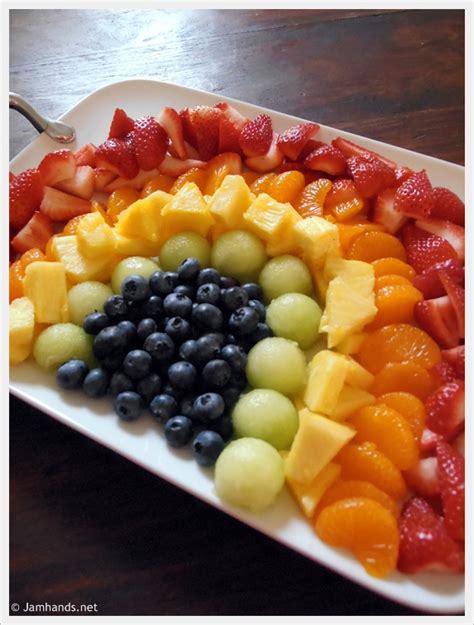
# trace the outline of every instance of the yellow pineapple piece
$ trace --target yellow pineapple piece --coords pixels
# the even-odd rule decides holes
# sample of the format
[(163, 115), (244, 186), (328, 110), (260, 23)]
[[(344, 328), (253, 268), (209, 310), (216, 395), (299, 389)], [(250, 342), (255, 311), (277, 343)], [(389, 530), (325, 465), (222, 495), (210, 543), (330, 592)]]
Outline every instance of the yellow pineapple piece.
[(375, 376), (366, 369), (350, 356), (344, 356), (348, 364), (345, 382), (352, 387), (367, 390), (373, 383)]
[(160, 235), (164, 241), (176, 233), (184, 231), (193, 231), (205, 237), (214, 223), (214, 219), (205, 200), (198, 186), (194, 183), (185, 183), (172, 198), (163, 208), (161, 212), (161, 231)]
[(294, 232), (297, 245), (302, 249), (303, 257), (309, 266), (315, 270), (323, 266), (324, 261), (329, 254), (334, 254), (336, 255), (340, 253), (339, 242), (339, 236), (337, 226), (320, 217), (314, 216), (299, 220), (294, 226)]
[(314, 284), (316, 289), (317, 299), (319, 303), (324, 304), (328, 285), (328, 282), (325, 277), (322, 269), (317, 269), (312, 271), (312, 275)]
[(236, 229), (242, 228), (243, 224), (243, 215), (250, 205), (253, 195), (250, 190), (243, 177), (239, 175), (227, 175), (219, 187), (212, 196), (209, 202), (209, 209), (216, 222), (215, 228)]
[(161, 190), (157, 190), (149, 195), (145, 198), (137, 200), (120, 213), (115, 227), (118, 233), (123, 236), (132, 239), (142, 239), (154, 243), (163, 241), (161, 221), (161, 213), (165, 205), (173, 199), (173, 195), (167, 193)]
[(375, 282), (374, 269), (370, 263), (354, 260), (347, 260), (333, 255), (329, 255), (326, 260), (324, 268), (324, 273), (325, 277), (329, 282), (337, 277), (342, 277), (351, 287), (365, 295), (370, 296), (373, 292)]
[(329, 462), (316, 476), (310, 483), (303, 484), (288, 477), (286, 481), (293, 495), (305, 516), (311, 519), (319, 502), (326, 491), (338, 478), (341, 472), (341, 467), (333, 462)]
[(68, 278), (73, 283), (77, 283), (90, 280), (106, 281), (110, 278), (111, 272), (116, 261), (115, 256), (109, 256), (90, 259), (85, 257), (79, 250), (76, 235), (68, 235), (70, 236), (55, 237), (52, 244), (52, 251), (56, 259), (63, 264)]
[(266, 193), (260, 193), (250, 205), (243, 216), (246, 227), (267, 243), (275, 245), (283, 238), (284, 234), (295, 220), (294, 213), (297, 213), (290, 203), (279, 203)]
[(346, 384), (345, 384), (339, 396), (338, 401), (333, 413), (330, 415), (333, 420), (340, 421), (347, 418), (360, 408), (375, 403), (375, 397), (365, 390), (358, 388), (354, 388)]
[(30, 299), (34, 307), (35, 313), (35, 319), (40, 323), (46, 323), (51, 324), (69, 321), (69, 312), (67, 294), (67, 285), (65, 267), (61, 262), (54, 262), (38, 261), (30, 264), (25, 268), (24, 289), (25, 295)]
[(356, 333), (349, 336), (338, 344), (336, 350), (340, 353), (347, 355), (356, 354), (359, 350), (362, 343), (366, 335), (365, 333)]
[(336, 406), (346, 378), (347, 371), (349, 364), (343, 356), (329, 350), (322, 350), (315, 355), (308, 366), (308, 380), (304, 394), (304, 400), (305, 404), (310, 410), (327, 415), (332, 414)]
[(303, 397), (295, 397), (293, 400), (293, 402), (295, 406), (298, 411), (306, 407)]
[(153, 243), (147, 240), (136, 238), (129, 238), (122, 235), (113, 227), (113, 234), (115, 241), (115, 251), (120, 256), (139, 256), (150, 257), (157, 256), (161, 247), (161, 243)]
[(295, 254), (299, 251), (294, 231), (294, 225), (303, 219), (298, 213), (294, 210), (288, 213), (288, 217), (284, 223), (277, 237), (268, 242), (266, 247), (266, 251), (269, 256), (276, 256), (286, 254)]
[(98, 212), (85, 214), (78, 225), (76, 232), (78, 248), (81, 253), (87, 258), (94, 258), (110, 256), (114, 253), (116, 244), (112, 229), (105, 221), (104, 217)]
[(31, 300), (27, 297), (21, 297), (12, 301), (9, 306), (9, 359), (10, 365), (15, 365), (25, 360), (30, 355), (32, 347), (35, 323), (34, 306)]

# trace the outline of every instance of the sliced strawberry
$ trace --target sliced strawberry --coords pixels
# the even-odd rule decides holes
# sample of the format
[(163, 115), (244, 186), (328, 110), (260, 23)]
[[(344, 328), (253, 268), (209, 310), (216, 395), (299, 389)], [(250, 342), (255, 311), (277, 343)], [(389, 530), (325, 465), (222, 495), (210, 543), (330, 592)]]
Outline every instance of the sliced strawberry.
[(456, 380), (457, 376), (456, 371), (452, 365), (444, 361), (441, 361), (431, 368), (429, 371), (433, 379), (437, 386), (441, 386), (446, 383)]
[(206, 166), (206, 162), (200, 160), (192, 159), (181, 160), (169, 155), (166, 155), (159, 168), (160, 173), (170, 176), (176, 177), (186, 172), (192, 168), (202, 168)]
[[(201, 160), (200, 155), (197, 149), (196, 149), (187, 142), (185, 141), (184, 143), (187, 156), (185, 157), (188, 159), (192, 159)], [(177, 156), (174, 152), (173, 150), (169, 150), (172, 156)]]
[(176, 110), (170, 107), (164, 107), (161, 111), (157, 118), (158, 123), (164, 128), (170, 140), (170, 146), (173, 150), (175, 155), (179, 158), (186, 159), (187, 155), (185, 146), (182, 121)]
[(154, 169), (149, 171), (141, 170), (139, 172), (133, 179), (127, 179), (120, 177), (115, 178), (105, 185), (103, 189), (105, 192), (110, 193), (117, 189), (125, 187), (130, 187), (140, 191), (147, 182), (148, 182), (160, 174), (158, 169)]
[(345, 155), (347, 159), (353, 156), (357, 156), (369, 161), (374, 157), (383, 163), (388, 167), (393, 170), (397, 169), (397, 164), (393, 161), (379, 154), (341, 137), (338, 137), (332, 141), (332, 145), (341, 151)]
[(397, 167), (395, 170), (395, 176), (396, 184), (397, 188), (399, 186), (414, 174), (414, 171), (408, 167)]
[(422, 433), (420, 444), (420, 450), (423, 455), (435, 453), (436, 446), (439, 441), (444, 440), (442, 435), (436, 433), (429, 429), (430, 428), (425, 427)]
[(88, 143), (74, 153), (74, 157), (76, 161), (76, 166), (83, 166), (88, 165), (95, 168), (96, 163), (96, 159), (95, 155), (96, 151), (96, 147), (92, 143)]
[(94, 168), (94, 191), (99, 192), (103, 192), (108, 184), (112, 181), (117, 178), (116, 174), (108, 169), (98, 168)]
[(428, 299), (442, 296), (447, 293), (440, 279), (439, 272), (443, 270), (449, 274), (456, 284), (464, 284), (464, 277), (465, 271), (459, 260), (457, 259), (449, 259), (435, 264), (416, 276), (413, 281), (413, 285), (422, 292), (425, 298)]
[(234, 152), (240, 154), (242, 153), (239, 142), (241, 130), (225, 117), (223, 116), (219, 121), (219, 136), (218, 151), (219, 153), (228, 152)]
[(433, 194), (432, 187), (425, 170), (413, 174), (398, 187), (395, 198), (395, 209), (404, 214), (410, 217), (419, 218), (425, 218), (429, 216), (434, 205)]
[(69, 180), (65, 180), (55, 185), (55, 187), (63, 191), (82, 198), (85, 199), (91, 199), (94, 192), (94, 183), (95, 179), (94, 174), (94, 170), (89, 165), (82, 165), (77, 167), (74, 177)]
[[(306, 169), (302, 163), (298, 161), (296, 162), (289, 161), (285, 161), (278, 166), (275, 171), (277, 174), (286, 172), (287, 171), (299, 171), (305, 174)], [(325, 175), (321, 173), (322, 177)]]
[(10, 182), (15, 179), (16, 175), (11, 172), (9, 172), (9, 182)]
[(43, 252), (48, 241), (54, 233), (54, 229), (52, 221), (46, 216), (37, 211), (33, 215), (26, 225), (21, 229), (11, 241), (11, 245), (16, 252), (23, 253), (32, 248), (38, 248)]
[(328, 174), (336, 176), (342, 175), (346, 169), (346, 160), (342, 152), (330, 145), (326, 145), (316, 149), (305, 158), (304, 165), (307, 169), (321, 171)]
[(460, 260), (464, 260), (465, 252), (465, 232), (464, 228), (448, 221), (431, 219), (427, 220), (416, 220), (416, 226), (425, 231), (443, 238), (449, 242), (456, 252), (457, 255)]
[(415, 497), (408, 501), (402, 512), (399, 526), (400, 532), (400, 542), (398, 564), (398, 569), (404, 573), (415, 573), (423, 571), (448, 571), (454, 573), (461, 573), (464, 569), (464, 549), (449, 536), (443, 518), (437, 515), (428, 503), (422, 497)]
[(377, 195), (373, 211), (372, 218), (374, 222), (384, 226), (387, 232), (393, 234), (397, 233), (407, 220), (408, 218), (394, 209), (394, 201), (396, 190), (395, 188), (388, 188)]
[(236, 109), (226, 102), (219, 102), (213, 107), (218, 109), (222, 112), (224, 117), (229, 121), (237, 128), (241, 131), (244, 126), (249, 120), (249, 119), (245, 117)]
[(402, 230), (402, 235), (403, 241), (407, 254), (408, 263), (412, 265), (417, 272), (421, 272), (435, 264), (446, 260), (458, 258), (456, 252), (450, 243), (445, 239), (434, 234), (430, 234), (411, 223), (407, 223)]
[(435, 187), (433, 190), (434, 205), (431, 213), (431, 217), (452, 222), (460, 226), (465, 226), (465, 206), (461, 199), (458, 196), (448, 189), (443, 187)]
[(56, 184), (61, 181), (73, 178), (76, 170), (76, 161), (74, 155), (70, 150), (63, 149), (47, 154), (41, 161), (38, 168), (41, 174), (44, 185), (51, 186)]
[(458, 453), (453, 447), (446, 442), (442, 441), (437, 444), (436, 451), (438, 462), (438, 474), (446, 528), (449, 535), (456, 540), (464, 541), (465, 533), (465, 464), (463, 456)]
[(44, 189), (44, 195), (40, 207), (40, 211), (45, 215), (54, 221), (66, 221), (76, 216), (90, 212), (91, 208), (91, 202), (68, 194), (51, 187), (46, 186)]
[(299, 158), (308, 141), (316, 136), (320, 128), (319, 124), (310, 122), (306, 122), (291, 127), (278, 136), (278, 146), (286, 158), (295, 161)]
[(137, 175), (139, 168), (133, 147), (132, 142), (122, 139), (117, 139), (109, 139), (98, 147), (96, 151), (97, 165), (99, 168), (108, 169), (117, 175), (128, 179), (132, 179)]
[(319, 148), (328, 145), (328, 144), (318, 140), (313, 139), (309, 139), (304, 146), (298, 158), (299, 161), (303, 161), (310, 153)]
[(132, 131), (134, 125), (134, 121), (129, 117), (123, 109), (116, 108), (114, 113), (108, 135), (108, 139), (119, 138), (124, 138), (128, 133)]
[(395, 178), (394, 171), (376, 156), (370, 155), (365, 157), (359, 156), (353, 156), (347, 160), (347, 164), (348, 170), (354, 180), (355, 184), (361, 195), (365, 198), (370, 198), (375, 196), (385, 188), (395, 185)]
[(168, 146), (168, 136), (162, 126), (158, 123), (154, 117), (149, 116), (145, 116), (138, 119), (134, 122), (133, 129), (130, 135), (139, 167), (144, 170), (148, 171), (159, 167), (165, 156)]
[(276, 169), (282, 162), (284, 157), (277, 144), (278, 134), (274, 133), (273, 139), (269, 149), (265, 155), (248, 158), (246, 159), (245, 163), (250, 170), (264, 173)]
[(465, 389), (464, 382), (460, 380), (447, 383), (440, 387), (429, 396), (425, 402), (426, 418), (427, 426), (434, 432), (442, 435), (446, 440), (450, 440), (458, 434), (462, 429), (464, 425), (465, 413), (464, 398), (465, 400)]
[(465, 289), (457, 284), (450, 274), (444, 270), (439, 270), (439, 277), (445, 289), (449, 299), (455, 311), (458, 327), (459, 336), (464, 339), (465, 335)]
[(416, 466), (404, 472), (403, 475), (408, 486), (417, 494), (426, 497), (434, 497), (440, 494), (440, 490), (438, 476), (438, 464), (437, 459), (434, 455), (429, 457), (420, 459)]
[(185, 108), (179, 114), (183, 124), (184, 139), (197, 149), (202, 160), (208, 160), (217, 154), (219, 141), (219, 121), (223, 114), (220, 109), (207, 106), (199, 106), (191, 109)]
[(14, 230), (18, 230), (24, 227), (32, 216), (35, 210), (39, 208), (43, 195), (43, 186), (42, 177), (38, 169), (29, 169), (15, 176), (9, 183), (9, 215), (10, 225)]
[(261, 114), (256, 117), (245, 124), (241, 131), (239, 141), (243, 154), (249, 158), (266, 155), (272, 143), (273, 135), (272, 121), (269, 115), (265, 114)]
[(450, 349), (442, 350), (442, 358), (453, 366), (457, 374), (457, 378), (464, 379), (465, 375), (465, 345), (461, 345)]
[(443, 348), (449, 348), (458, 345), (460, 336), (456, 317), (456, 313), (447, 295), (438, 298), (417, 302), (414, 308), (415, 317), (419, 325)]
[(242, 169), (242, 162), (241, 158), (238, 154), (230, 152), (219, 154), (207, 162), (206, 169), (217, 169), (220, 167), (225, 166), (229, 169), (229, 174), (236, 175), (241, 173)]
[(463, 457), (465, 457), (465, 431), (462, 431), (451, 443), (454, 449)]

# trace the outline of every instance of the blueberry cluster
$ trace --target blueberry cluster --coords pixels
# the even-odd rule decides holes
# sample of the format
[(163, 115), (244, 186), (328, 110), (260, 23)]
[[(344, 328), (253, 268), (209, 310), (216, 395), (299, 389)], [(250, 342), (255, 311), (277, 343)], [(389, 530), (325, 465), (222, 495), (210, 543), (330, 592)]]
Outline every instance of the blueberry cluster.
[(104, 312), (93, 312), (84, 319), (84, 331), (94, 336), (93, 350), (99, 366), (90, 370), (83, 361), (70, 360), (57, 370), (57, 383), (64, 389), (81, 388), (88, 397), (96, 398), (111, 394), (115, 411), (124, 421), (135, 421), (147, 407), (157, 421), (164, 425), (164, 433), (169, 446), (180, 447), (192, 442), (194, 456), (200, 465), (212, 465), (232, 435), (231, 411), (247, 383), (245, 372), (248, 351), (258, 341), (273, 334), (265, 321), (266, 313), (261, 288), (255, 283), (241, 284), (233, 278), (222, 276), (213, 268), (201, 268), (196, 258), (189, 258), (183, 261), (176, 272), (156, 271), (148, 280), (139, 275), (130, 275), (122, 282), (122, 295), (113, 295), (104, 303)]

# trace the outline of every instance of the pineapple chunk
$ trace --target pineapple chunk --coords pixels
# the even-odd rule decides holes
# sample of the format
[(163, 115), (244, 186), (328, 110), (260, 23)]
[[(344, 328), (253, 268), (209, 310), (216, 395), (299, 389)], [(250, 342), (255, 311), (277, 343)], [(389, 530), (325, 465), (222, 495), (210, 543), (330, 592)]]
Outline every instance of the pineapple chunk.
[(214, 193), (209, 202), (209, 209), (216, 221), (216, 225), (230, 229), (240, 229), (243, 225), (243, 215), (250, 205), (252, 198), (250, 190), (243, 177), (239, 175), (227, 175), (218, 189)]
[(370, 296), (373, 292), (375, 281), (374, 270), (372, 265), (363, 261), (347, 260), (333, 255), (329, 255), (326, 260), (324, 268), (324, 275), (328, 282), (339, 276), (343, 278), (352, 288), (364, 295)]
[(79, 251), (87, 258), (95, 258), (107, 256), (111, 256), (115, 250), (116, 244), (112, 229), (105, 221), (100, 212), (94, 212), (85, 215), (81, 220), (76, 230), (77, 242)]
[(287, 483), (293, 495), (306, 517), (312, 518), (315, 510), (319, 502), (326, 491), (338, 478), (341, 472), (341, 467), (333, 462), (329, 462), (311, 482), (307, 484), (302, 484), (287, 477)]
[(24, 286), (25, 295), (30, 299), (33, 304), (35, 312), (35, 317), (38, 322), (51, 324), (69, 321), (69, 309), (68, 304), (66, 274), (64, 265), (59, 262), (36, 261), (27, 266), (25, 271)]
[(179, 232), (186, 231), (193, 231), (206, 237), (210, 229), (214, 222), (214, 219), (208, 207), (198, 186), (195, 183), (189, 182), (184, 184), (172, 198), (163, 208), (161, 212), (161, 233), (162, 241), (166, 240), (171, 236)]
[(89, 259), (82, 255), (78, 248), (78, 244), (76, 234), (67, 236), (55, 237), (52, 244), (52, 251), (54, 255), (64, 266), (67, 276), (73, 283), (77, 283), (90, 280), (105, 281), (109, 280), (112, 269), (116, 261), (115, 257), (109, 257)]
[(303, 484), (310, 484), (322, 470), (337, 454), (343, 446), (352, 439), (355, 434), (355, 430), (343, 424), (339, 423), (319, 414), (314, 413), (307, 409), (302, 409), (299, 413), (299, 427), (285, 462), (285, 472), (287, 479)]
[(157, 190), (145, 198), (135, 201), (127, 208), (119, 214), (118, 220), (115, 226), (118, 233), (125, 237), (133, 239), (142, 239), (154, 243), (163, 241), (161, 229), (161, 212), (165, 205), (173, 199), (173, 196), (161, 190)]
[(295, 224), (302, 220), (301, 216), (295, 210), (289, 212), (288, 216), (283, 225), (282, 229), (279, 233), (278, 237), (268, 242), (266, 248), (267, 254), (270, 256), (276, 256), (286, 254), (295, 254), (299, 251), (294, 231)]
[(265, 193), (261, 193), (255, 199), (244, 214), (243, 218), (247, 226), (251, 231), (269, 244), (277, 245), (289, 230), (295, 219), (294, 213), (298, 215), (291, 204), (278, 202)]
[(15, 365), (25, 360), (30, 355), (32, 347), (35, 323), (34, 306), (31, 300), (27, 297), (23, 297), (13, 300), (9, 306), (9, 361), (11, 365)]
[(375, 403), (375, 397), (366, 391), (358, 388), (354, 388), (346, 384), (343, 388), (339, 396), (338, 402), (333, 413), (330, 415), (333, 420), (340, 421), (347, 418), (360, 408)]
[(354, 354), (358, 352), (366, 334), (362, 333), (356, 333), (349, 336), (340, 343), (338, 344), (337, 349), (338, 352), (345, 355), (349, 355)]
[(317, 269), (312, 271), (313, 281), (316, 288), (317, 298), (320, 303), (325, 303), (326, 294), (328, 286), (328, 282), (325, 278), (322, 269)]
[(298, 411), (301, 409), (305, 408), (306, 406), (302, 397), (295, 397), (293, 400), (293, 402), (295, 406)]
[(114, 228), (112, 229), (115, 242), (115, 250), (118, 255), (123, 256), (138, 256), (151, 257), (158, 256), (161, 245), (160, 243), (153, 243), (144, 239), (134, 238), (129, 238), (122, 235)]
[(297, 222), (294, 226), (294, 231), (297, 245), (303, 250), (303, 255), (305, 262), (315, 270), (323, 266), (324, 261), (328, 254), (334, 254), (336, 255), (340, 253), (339, 244), (339, 237), (338, 230), (336, 225), (321, 217), (313, 216)]
[(374, 375), (371, 373), (350, 356), (345, 356), (348, 365), (345, 382), (354, 388), (358, 388), (366, 390), (371, 386), (374, 380)]
[(345, 381), (348, 367), (348, 363), (344, 357), (336, 353), (329, 350), (322, 350), (315, 355), (308, 366), (308, 380), (304, 395), (304, 401), (310, 410), (327, 415), (332, 414), (337, 404), (339, 396)]

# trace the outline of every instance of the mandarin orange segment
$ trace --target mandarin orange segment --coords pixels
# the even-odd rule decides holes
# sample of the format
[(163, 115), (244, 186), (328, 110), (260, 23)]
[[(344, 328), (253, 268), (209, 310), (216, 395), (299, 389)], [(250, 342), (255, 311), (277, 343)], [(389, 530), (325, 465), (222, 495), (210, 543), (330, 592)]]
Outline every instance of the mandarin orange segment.
[(380, 258), (372, 262), (374, 269), (374, 274), (376, 278), (390, 274), (394, 274), (402, 276), (411, 282), (415, 278), (416, 273), (413, 267), (399, 258), (389, 257), (383, 257), (385, 258)]
[(242, 171), (241, 175), (244, 179), (246, 183), (250, 188), (252, 184), (252, 183), (260, 177), (260, 175), (258, 172), (250, 171), (251, 170), (243, 172)]
[(406, 494), (406, 486), (400, 471), (390, 459), (371, 442), (357, 443), (350, 442), (337, 455), (333, 461), (341, 466), (341, 478), (346, 479), (367, 481), (373, 484), (396, 500), (402, 497)]
[(210, 174), (215, 175), (215, 170), (209, 171), (203, 169), (193, 167), (186, 172), (180, 175), (174, 182), (169, 191), (170, 194), (176, 194), (186, 183), (190, 182), (194, 182), (199, 188), (201, 192), (204, 192), (208, 178)]
[(146, 183), (143, 188), (140, 195), (141, 198), (145, 198), (152, 193), (158, 190), (169, 192), (175, 181), (175, 178), (162, 174), (158, 175)]
[(387, 286), (402, 285), (406, 285), (411, 286), (412, 283), (406, 278), (400, 275), (394, 274), (387, 274), (375, 278), (374, 291), (381, 289)]
[(359, 408), (348, 422), (357, 430), (353, 441), (362, 443), (368, 441), (375, 443), (378, 449), (388, 457), (399, 469), (404, 470), (412, 468), (418, 462), (418, 448), (410, 425), (400, 413), (384, 404), (377, 404)]
[(375, 304), (378, 310), (377, 314), (370, 324), (366, 329), (370, 330), (396, 323), (404, 323), (414, 321), (414, 308), (417, 302), (423, 300), (423, 294), (410, 284), (400, 284), (398, 285), (390, 285), (377, 289), (375, 293)]
[(373, 231), (361, 233), (355, 240), (353, 240), (347, 251), (347, 258), (355, 260), (359, 260), (371, 263), (376, 260), (389, 256), (405, 261), (406, 257), (405, 249), (401, 242), (394, 236), (385, 232)]
[[(222, 165), (217, 165), (208, 170), (198, 170), (203, 172), (206, 176), (202, 190), (203, 194), (208, 195), (213, 195), (215, 191), (219, 188), (222, 183), (224, 179), (230, 172), (230, 168), (225, 164), (220, 164)], [(196, 182), (200, 188), (199, 182)]]
[(45, 256), (44, 260), (49, 261), (57, 261), (56, 256), (53, 250), (53, 244), (56, 237), (61, 236), (58, 234), (51, 236), (46, 245), (45, 252)]
[(332, 183), (329, 179), (321, 178), (306, 185), (295, 203), (295, 208), (303, 218), (313, 216), (322, 216), (323, 214), (324, 201), (332, 186)]
[(320, 539), (331, 546), (351, 549), (356, 557), (370, 575), (383, 578), (387, 576), (395, 569), (398, 557), (399, 543), (399, 534), (396, 520), (393, 514), (377, 501), (364, 497), (353, 497), (339, 500), (322, 510), (315, 523), (315, 530)]
[(69, 220), (65, 225), (63, 229), (61, 234), (64, 235), (72, 235), (76, 234), (77, 228), (84, 215), (77, 215)]
[(374, 331), (365, 337), (358, 354), (358, 359), (362, 365), (372, 373), (376, 374), (387, 362), (409, 362), (417, 364), (425, 368), (429, 369), (441, 361), (441, 351), (436, 342), (424, 331), (419, 328), (403, 323), (389, 325)]
[(117, 222), (119, 214), (129, 206), (140, 198), (140, 195), (138, 191), (130, 187), (122, 187), (112, 192), (107, 201), (107, 219), (110, 225), (113, 225)]
[(362, 198), (353, 198), (353, 199), (337, 204), (329, 209), (331, 214), (335, 217), (338, 222), (343, 222), (348, 220), (352, 218), (356, 215), (360, 213), (364, 207), (364, 202)]
[(23, 253), (20, 259), (20, 261), (24, 269), (33, 262), (40, 261), (44, 261), (45, 257), (44, 253), (38, 248), (31, 248), (31, 249)]
[(395, 410), (403, 416), (409, 424), (416, 440), (420, 444), (423, 431), (425, 427), (426, 419), (424, 403), (412, 393), (397, 391), (383, 394), (376, 399), (377, 403), (381, 403), (386, 405)]
[(23, 282), (25, 271), (25, 269), (20, 259), (9, 265), (9, 301), (12, 302), (13, 300), (23, 296), (24, 295)]
[(339, 239), (342, 251), (345, 253), (353, 241), (362, 233), (372, 231), (382, 231), (382, 226), (368, 222), (362, 223), (342, 223), (338, 222), (337, 225), (339, 233)]
[(257, 195), (261, 193), (266, 193), (268, 188), (272, 181), (276, 178), (277, 174), (273, 173), (268, 173), (260, 176), (250, 185), (250, 189), (253, 193)]
[(305, 186), (305, 180), (304, 175), (299, 171), (293, 170), (279, 174), (269, 184), (266, 192), (277, 201), (283, 203), (289, 202), (293, 204), (297, 198), (302, 192)]
[(436, 383), (428, 370), (416, 363), (397, 363), (389, 362), (376, 374), (372, 385), (369, 391), (377, 397), (384, 394), (398, 391), (411, 393), (423, 401), (427, 398), (429, 394), (435, 390)]
[(386, 508), (398, 519), (399, 513), (399, 509), (395, 500), (370, 482), (359, 480), (344, 480), (340, 478), (330, 486), (326, 491), (319, 502), (316, 514), (324, 508), (341, 499), (356, 497), (365, 497), (376, 501)]

